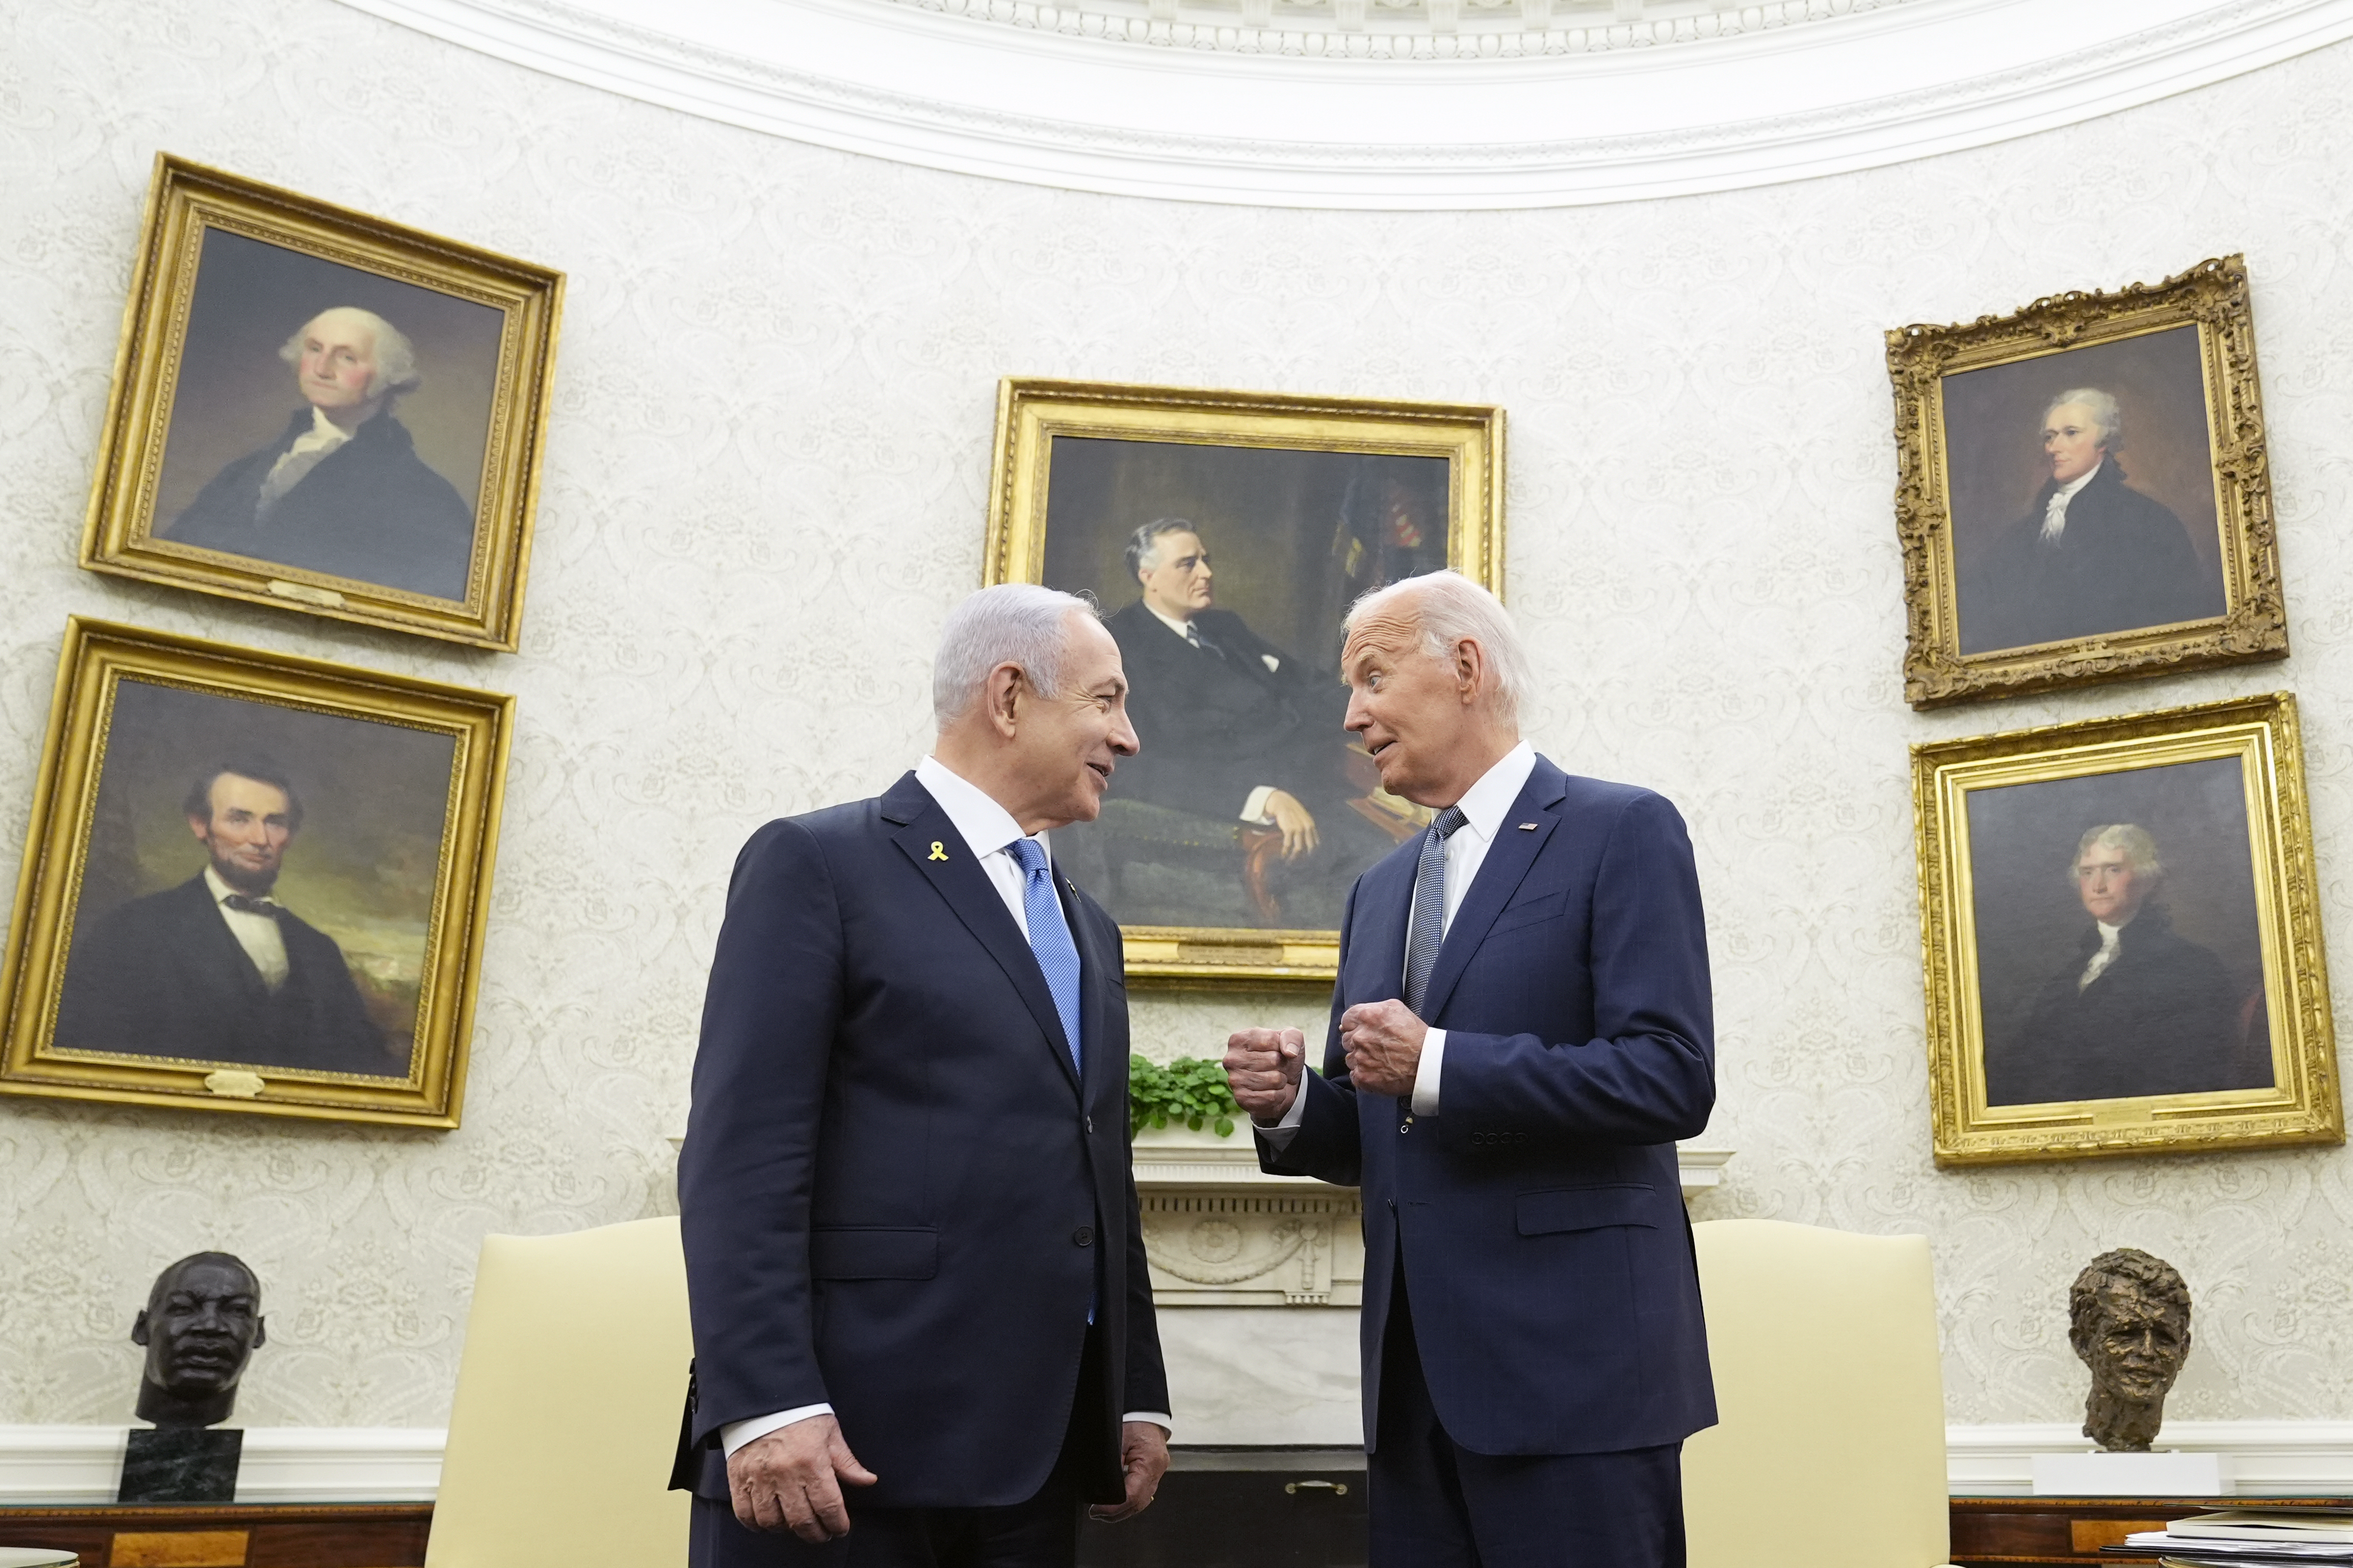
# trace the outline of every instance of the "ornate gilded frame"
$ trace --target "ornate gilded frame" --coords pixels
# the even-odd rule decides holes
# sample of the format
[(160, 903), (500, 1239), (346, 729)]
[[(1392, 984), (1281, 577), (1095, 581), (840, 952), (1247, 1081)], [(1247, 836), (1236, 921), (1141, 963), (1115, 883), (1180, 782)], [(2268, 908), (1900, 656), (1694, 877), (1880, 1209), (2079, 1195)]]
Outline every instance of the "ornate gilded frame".
[[(2285, 692), (1913, 747), (1913, 762), (1935, 1160), (1948, 1166), (2155, 1152), (2187, 1152), (2344, 1142), (2344, 1124), (2295, 700)], [(1971, 791), (2211, 759), (2237, 759), (2242, 768), (2274, 1062), (2274, 1088), (1988, 1109), (1968, 802)]]
[[(1898, 471), (1894, 507), (1904, 562), (1906, 610), (1905, 696), (1915, 709), (2286, 657), (2288, 643), (2275, 540), (2247, 271), (2241, 255), (2206, 260), (2159, 284), (2046, 297), (2010, 315), (1946, 326), (1916, 324), (1885, 332), (1886, 357), (1894, 388)], [(2221, 617), (1964, 656), (1960, 642), (1942, 382), (1949, 375), (2187, 325), (2198, 328), (2221, 540), (2226, 612)]]
[[(514, 651), (518, 641), (564, 284), (564, 274), (159, 153), (126, 310), (79, 563), (88, 569), (502, 651)], [(217, 229), (488, 306), (504, 316), (480, 489), (475, 498), (476, 536), (463, 603), (185, 544), (154, 536), (153, 513), (206, 232)]]
[[(1047, 496), (1053, 442), (1059, 436), (1440, 458), (1450, 463), (1448, 564), (1501, 595), (1504, 590), (1504, 412), (1495, 406), (1174, 388), (1092, 382), (1006, 377), (999, 384), (983, 576), (984, 584), (1041, 581), (1045, 556)], [(1335, 931), (1134, 926), (1123, 928), (1127, 975), (1167, 983), (1332, 983), (1337, 972), (1338, 932)]]
[[(77, 617), (68, 624), (7, 947), (0, 961), (0, 1093), (447, 1128), (458, 1127), (515, 701), (511, 697)], [(125, 679), (444, 734), (455, 742), (409, 1070), (406, 1082), (294, 1069), (259, 1074), (246, 1066), (58, 1048), (51, 1041), (119, 684)]]

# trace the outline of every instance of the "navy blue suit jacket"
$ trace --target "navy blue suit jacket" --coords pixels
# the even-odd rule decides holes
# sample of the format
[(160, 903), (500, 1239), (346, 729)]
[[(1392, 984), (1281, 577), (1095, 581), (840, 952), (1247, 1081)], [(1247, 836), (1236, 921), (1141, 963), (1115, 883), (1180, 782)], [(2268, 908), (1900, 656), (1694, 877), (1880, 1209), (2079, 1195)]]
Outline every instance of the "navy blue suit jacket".
[(1473, 1453), (1552, 1455), (1606, 1452), (1674, 1443), (1715, 1421), (1696, 1273), (1672, 1142), (1703, 1131), (1714, 1103), (1712, 1005), (1703, 915), (1692, 852), (1681, 816), (1664, 798), (1645, 790), (1568, 775), (1540, 756), (1448, 929), (1425, 999), (1426, 1023), (1447, 1029), (1439, 1114), (1405, 1125), (1407, 1104), (1353, 1088), (1338, 1040), (1338, 1017), (1351, 1005), (1399, 997), (1419, 839), (1410, 840), (1358, 879), (1345, 919), (1324, 1076), (1307, 1075), (1301, 1127), (1281, 1154), (1261, 1142), (1263, 1168), (1363, 1188), (1366, 1255), (1362, 1329), (1366, 1441), (1376, 1442), (1382, 1341), (1400, 1245), (1418, 1349), (1433, 1404), (1449, 1436)]
[(714, 1500), (727, 1497), (716, 1432), (724, 1424), (824, 1401), (834, 1405), (847, 1444), (881, 1479), (856, 1498), (875, 1507), (992, 1507), (1027, 1500), (1048, 1480), (1071, 1420), (1092, 1302), (1104, 1353), (1103, 1408), (1080, 1413), (1100, 1439), (1090, 1469), (1116, 1478), (1121, 1412), (1169, 1409), (1130, 1165), (1125, 997), (1117, 925), (1064, 879), (1060, 892), (1082, 958), (1083, 1074), (1075, 1072), (1049, 988), (1018, 925), (944, 812), (911, 773), (881, 796), (765, 825), (739, 856), (710, 980), (678, 1183), (697, 1367), (678, 1481)]

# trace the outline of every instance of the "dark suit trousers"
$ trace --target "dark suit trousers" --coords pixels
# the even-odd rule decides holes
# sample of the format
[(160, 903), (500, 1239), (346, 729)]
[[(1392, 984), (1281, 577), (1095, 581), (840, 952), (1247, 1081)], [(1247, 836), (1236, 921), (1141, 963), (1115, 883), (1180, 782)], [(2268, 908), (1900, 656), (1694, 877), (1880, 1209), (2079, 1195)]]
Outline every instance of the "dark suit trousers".
[(788, 1533), (747, 1531), (736, 1521), (730, 1503), (696, 1496), (692, 1501), (689, 1568), (1075, 1568), (1082, 1510), (1090, 1498), (1109, 1500), (1120, 1491), (1115, 1471), (1105, 1473), (1084, 1458), (1101, 1440), (1082, 1433), (1082, 1414), (1100, 1410), (1104, 1400), (1100, 1335), (1089, 1331), (1071, 1424), (1057, 1464), (1039, 1493), (1020, 1504), (986, 1508), (881, 1509), (860, 1507), (856, 1488), (843, 1487), (851, 1517), (850, 1533), (838, 1541), (813, 1546)]
[(1488, 1456), (1463, 1449), (1448, 1436), (1434, 1410), (1415, 1342), (1402, 1267), (1397, 1273), (1384, 1338), (1377, 1443), (1368, 1460), (1371, 1568), (1684, 1568), (1685, 1548), (1680, 1482), (1680, 1444), (1629, 1451), (1565, 1456)]

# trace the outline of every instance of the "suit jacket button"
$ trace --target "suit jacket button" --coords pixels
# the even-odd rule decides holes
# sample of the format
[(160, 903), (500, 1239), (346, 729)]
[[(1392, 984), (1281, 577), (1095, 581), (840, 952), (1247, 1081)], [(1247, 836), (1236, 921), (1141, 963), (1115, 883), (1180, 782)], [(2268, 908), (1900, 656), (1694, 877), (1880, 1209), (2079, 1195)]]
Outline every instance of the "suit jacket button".
[(1072, 1233), (1072, 1240), (1075, 1245), (1082, 1247), (1091, 1246), (1093, 1239), (1093, 1229), (1089, 1226), (1080, 1226)]

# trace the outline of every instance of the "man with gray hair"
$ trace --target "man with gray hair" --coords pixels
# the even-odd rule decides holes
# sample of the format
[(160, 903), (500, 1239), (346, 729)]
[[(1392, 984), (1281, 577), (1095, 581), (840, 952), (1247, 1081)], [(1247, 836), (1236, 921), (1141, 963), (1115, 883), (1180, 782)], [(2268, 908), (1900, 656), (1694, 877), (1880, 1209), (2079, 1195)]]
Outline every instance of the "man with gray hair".
[(465, 598), (472, 552), (474, 508), (453, 485), (417, 457), (412, 437), (392, 412), (394, 399), (422, 384), (413, 346), (394, 325), (371, 310), (345, 305), (318, 312), (281, 346), (279, 356), (293, 368), (305, 405), (272, 443), (228, 464), (161, 533), (169, 541), (402, 591), (450, 599)]
[(2082, 836), (2068, 873), (2077, 898), (2094, 925), (2035, 996), (2021, 1027), (1988, 1029), (1985, 1067), (1989, 1105), (2037, 1104), (2268, 1087), (2273, 1081), (2267, 1024), (2255, 1005), (2242, 1011), (2227, 968), (2215, 952), (2176, 933), (2166, 907), (2150, 900), (2164, 884), (2165, 871), (2154, 837), (2137, 824), (2094, 825)]
[(825, 1563), (864, 1568), (1071, 1568), (1082, 1505), (1113, 1521), (1148, 1506), (1166, 1461), (1167, 1395), (1128, 1152), (1128, 1032), (1117, 925), (1053, 866), (1044, 830), (1094, 817), (1118, 763), (1136, 753), (1118, 649), (1087, 602), (1033, 584), (1004, 584), (971, 595), (948, 616), (934, 665), (935, 748), (881, 795), (767, 824), (739, 856), (712, 969), (678, 1185), (696, 1358), (672, 1485), (694, 1492), (689, 1561), (698, 1568)]
[(1715, 1418), (1695, 1271), (1673, 1143), (1704, 1130), (1714, 1103), (1712, 1006), (1704, 928), (1692, 847), (1675, 808), (1651, 791), (1568, 775), (1521, 740), (1518, 717), (1534, 682), (1518, 635), (1494, 596), (1451, 571), (1409, 578), (1361, 598), (1349, 615), (1342, 668), (1352, 696), (1346, 716), (1392, 792), (1439, 812), (1429, 829), (1362, 876), (1350, 897), (1322, 1076), (1303, 1073), (1304, 1041), (1296, 1029), (1244, 1029), (1230, 1037), (1225, 1064), (1234, 1096), (1253, 1119), (1264, 1171), (1362, 1187), (1366, 1255), (1361, 1344), (1373, 1568), (1482, 1563), (1524, 1568), (1679, 1568), (1684, 1562), (1679, 1446)]
[(2200, 561), (2179, 514), (2128, 485), (2116, 454), (2123, 446), (2124, 430), (2118, 400), (2104, 389), (2078, 388), (2057, 394), (2044, 410), (2042, 437), (2048, 476), (2025, 517), (2005, 529), (1965, 574), (1960, 592), (1960, 637), (1963, 653), (1977, 653), (2161, 626), (2221, 615), (2225, 608), (2220, 579)]

